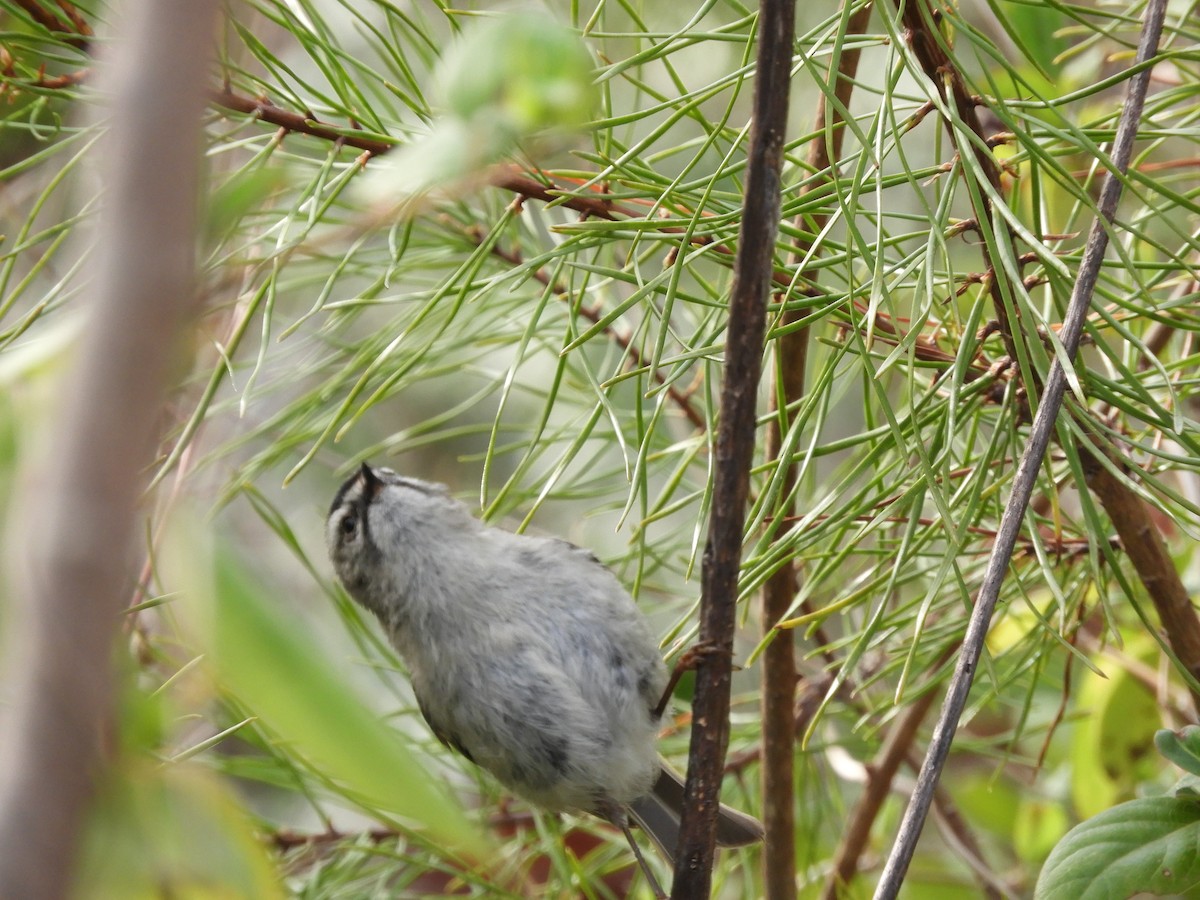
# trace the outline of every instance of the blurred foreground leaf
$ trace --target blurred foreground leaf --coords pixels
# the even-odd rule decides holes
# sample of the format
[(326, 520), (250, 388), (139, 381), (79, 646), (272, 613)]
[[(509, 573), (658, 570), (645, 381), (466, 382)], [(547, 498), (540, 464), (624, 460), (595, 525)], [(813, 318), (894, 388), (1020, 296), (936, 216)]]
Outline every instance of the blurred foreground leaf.
[(104, 790), (86, 839), (81, 878), (75, 896), (132, 900), (167, 897), (271, 900), (285, 896), (267, 854), (254, 835), (248, 820), (226, 782), (196, 766), (159, 767), (141, 757), (118, 769)]
[(381, 196), (397, 202), (429, 189), (471, 177), (517, 151), (534, 156), (551, 149), (587, 124), (596, 106), (598, 93), (593, 76), (594, 62), (579, 33), (544, 15), (510, 14), (473, 22), (444, 57), (437, 73), (447, 109), (426, 136), (373, 164), (362, 195), (374, 203)]
[(450, 112), (466, 121), (489, 121), (516, 138), (549, 128), (567, 130), (581, 128), (592, 114), (597, 95), (592, 80), (593, 59), (577, 32), (542, 14), (517, 14), (484, 21), (467, 31), (444, 58), (440, 74)]
[(176, 533), (168, 556), (189, 599), (179, 605), (187, 608), (220, 687), (238, 700), (296, 753), (309, 759), (327, 776), (345, 785), (370, 810), (381, 810), (398, 816), (455, 854), (476, 860), (491, 854), (481, 832), (473, 827), (452, 795), (426, 773), (398, 736), (370, 710), (311, 641), (275, 610), (268, 594), (232, 553), (209, 547), (199, 527), (185, 528)]

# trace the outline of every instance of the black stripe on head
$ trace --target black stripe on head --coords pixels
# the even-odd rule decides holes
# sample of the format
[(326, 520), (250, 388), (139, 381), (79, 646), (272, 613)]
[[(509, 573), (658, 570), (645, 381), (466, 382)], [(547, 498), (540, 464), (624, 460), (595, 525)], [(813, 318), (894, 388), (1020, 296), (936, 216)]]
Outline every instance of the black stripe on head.
[(371, 548), (375, 546), (371, 538), (368, 513), (371, 504), (383, 486), (383, 484), (364, 461), (359, 473), (361, 488), (355, 502), (364, 547)]
[(374, 546), (370, 536), (369, 509), (378, 494), (388, 484), (364, 462), (359, 470), (345, 480), (336, 493), (327, 516), (327, 521), (333, 522), (336, 516), (339, 530), (347, 519), (353, 519), (360, 534), (364, 551), (374, 551)]
[(350, 506), (354, 509), (354, 514), (366, 545), (370, 545), (368, 511), (371, 504), (387, 483), (364, 461), (358, 471), (344, 482), (337, 492), (331, 504), (327, 519), (332, 519), (339, 509)]
[(358, 483), (361, 477), (361, 472), (356, 472), (344, 481), (336, 493), (329, 508), (327, 515), (327, 519), (331, 517), (334, 513), (343, 503), (350, 492)]

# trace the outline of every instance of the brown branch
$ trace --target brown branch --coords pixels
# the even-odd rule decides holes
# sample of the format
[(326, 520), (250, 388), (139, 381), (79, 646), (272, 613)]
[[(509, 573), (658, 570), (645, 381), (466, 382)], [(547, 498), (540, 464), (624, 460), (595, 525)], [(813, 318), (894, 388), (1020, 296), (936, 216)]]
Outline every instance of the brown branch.
[(0, 46), (0, 97), (7, 95), (10, 99), (19, 95), (22, 89), (62, 90), (79, 84), (93, 75), (92, 70), (88, 68), (53, 76), (45, 74), (45, 65), (40, 66), (37, 75), (31, 79), (23, 79), (17, 73), (15, 60), (7, 48)]
[[(852, 810), (849, 820), (843, 830), (843, 837), (836, 850), (832, 869), (821, 894), (823, 900), (835, 900), (840, 897), (857, 874), (861, 856), (867, 845), (871, 830), (891, 789), (892, 784), (899, 767), (906, 759), (915, 741), (920, 727), (937, 697), (937, 691), (928, 688), (900, 714), (874, 759), (867, 767), (868, 776), (865, 788)], [(956, 647), (942, 654), (930, 668), (935, 671), (953, 657)]]
[[(766, 837), (764, 855), (764, 894), (772, 900), (796, 896), (794, 748), (796, 734), (795, 693), (798, 681), (794, 631), (777, 627), (788, 614), (796, 596), (800, 571), (790, 554), (763, 586), (761, 624), (763, 634), (772, 638), (764, 651), (761, 670), (763, 771), (762, 776), (763, 819)], [(784, 332), (775, 343), (776, 367), (771, 402), (774, 413), (767, 424), (766, 459), (785, 469), (778, 515), (785, 517), (794, 515), (798, 470), (795, 461), (783, 461), (785, 439), (794, 424), (800, 402), (805, 394), (809, 338), (808, 326)], [(822, 176), (805, 182), (804, 195), (829, 184), (833, 164), (840, 158), (845, 128), (837, 107), (831, 110), (825, 93), (820, 94), (808, 160), (810, 168)], [(858, 48), (847, 48), (833, 62), (834, 95), (841, 108), (848, 108), (860, 55)], [(867, 3), (854, 12), (847, 23), (846, 38), (865, 32), (872, 6)], [(801, 239), (795, 247), (791, 258), (797, 266), (812, 248), (810, 240)], [(781, 323), (784, 328), (800, 323), (803, 314), (795, 310), (784, 310)], [(822, 214), (813, 216), (808, 232), (820, 234), (829, 217)], [(798, 280), (814, 284), (818, 274), (810, 269)], [(805, 233), (805, 221), (796, 222), (798, 231)], [(818, 635), (820, 645), (829, 646), (828, 638)]]
[(209, 102), (226, 109), (253, 116), (288, 132), (295, 132), (317, 137), (377, 155), (387, 153), (396, 145), (392, 142), (382, 141), (355, 134), (349, 130), (339, 129), (319, 121), (313, 115), (296, 113), (276, 106), (266, 99), (255, 99), (241, 96), (226, 87), (219, 90), (212, 90), (209, 94)]
[[(989, 184), (997, 194), (1002, 193), (1001, 171), (994, 156), (987, 148), (987, 136), (975, 110), (979, 100), (967, 90), (963, 77), (945, 49), (942, 37), (937, 30), (930, 0), (894, 0), (901, 16), (913, 53), (925, 74), (935, 86), (942, 99), (953, 106), (957, 117), (978, 140), (971, 140), (957, 133), (952, 120), (947, 117), (945, 125), (959, 151), (972, 153)], [(1000, 280), (994, 278), (987, 284), (1008, 357), (1018, 361), (1016, 338), (1005, 307)], [(972, 195), (976, 221), (994, 223), (991, 200), (984, 196), (977, 201)], [(986, 270), (997, 271), (985, 245), (980, 246)], [(1001, 225), (1011, 241), (1011, 231), (1006, 223)]]
[[(957, 360), (956, 355), (943, 349), (930, 339), (919, 337), (912, 342), (914, 356), (921, 361), (936, 363), (948, 367), (953, 366)], [(899, 345), (900, 339), (907, 336), (896, 322), (909, 321), (904, 319), (894, 320), (890, 317), (876, 311), (873, 320), (873, 340), (885, 342), (893, 346)], [(970, 363), (964, 372), (963, 381), (969, 383), (987, 374), (992, 367), (979, 354), (975, 360)], [(868, 323), (847, 321), (847, 326), (862, 331), (866, 330)], [(865, 303), (855, 300), (853, 304), (854, 309), (865, 314), (869, 312)]]
[[(1162, 536), (1150, 515), (1148, 504), (1139, 497), (1102, 462), (1102, 456), (1113, 466), (1125, 472), (1130, 471), (1094, 437), (1091, 448), (1079, 446), (1088, 486), (1101, 502), (1120, 538), (1126, 554), (1146, 589), (1159, 617), (1168, 642), (1179, 662), (1196, 680), (1200, 682), (1200, 619)], [(1189, 684), (1194, 706), (1200, 713), (1200, 690)]]
[[(615, 221), (620, 217), (644, 221), (645, 217), (638, 209), (613, 203), (601, 187), (595, 186), (588, 188), (590, 195), (582, 195), (565, 190), (543, 173), (535, 173), (545, 180), (539, 180), (531, 176), (528, 170), (514, 165), (504, 165), (496, 168), (488, 180), (493, 186), (508, 190), (521, 196), (559, 204), (579, 212), (585, 216)], [(691, 246), (710, 246), (718, 254), (732, 260), (735, 252), (725, 244), (716, 244), (711, 236), (691, 234), (688, 239)], [(657, 229), (661, 234), (688, 235), (690, 229), (684, 226), (663, 224)], [(781, 270), (772, 272), (772, 277), (781, 285), (791, 284), (791, 274)], [(649, 200), (639, 199), (630, 202), (649, 208), (658, 205)], [(701, 218), (712, 217), (712, 213), (701, 213)], [(692, 213), (691, 209), (680, 209), (682, 213)]]
[(57, 4), (69, 21), (76, 32), (81, 35), (92, 35), (91, 27), (83, 17), (69, 0), (56, 0)]
[(71, 24), (66, 24), (59, 19), (56, 14), (44, 8), (35, 0), (15, 0), (16, 5), (26, 12), (34, 22), (55, 35), (63, 42), (84, 51), (89, 49), (92, 32), (88, 25), (71, 5), (60, 3)]
[(637, 211), (616, 205), (606, 198), (598, 188), (593, 190), (594, 196), (574, 194), (560, 187), (547, 177), (544, 181), (531, 177), (527, 171), (514, 165), (499, 166), (489, 178), (489, 183), (496, 187), (507, 190), (520, 196), (559, 204), (589, 217), (615, 221), (619, 216), (638, 219), (643, 218)]
[(715, 460), (712, 509), (703, 564), (699, 642), (714, 651), (703, 655), (697, 669), (684, 808), (675, 858), (672, 898), (702, 898), (710, 896), (719, 790), (729, 735), (730, 682), (740, 563), (750, 471), (755, 453), (757, 392), (761, 370), (767, 304), (774, 272), (773, 259), (780, 214), (780, 175), (787, 118), (795, 16), (795, 0), (762, 0), (758, 21), (758, 42), (752, 125), (749, 138), (744, 201), (731, 293)]
[[(1086, 557), (1095, 542), (1089, 538), (1070, 538), (1039, 528), (1041, 541), (1051, 554), (1059, 558)], [(925, 527), (937, 527), (942, 520), (931, 517), (888, 516), (880, 520), (870, 515), (858, 515), (841, 521), (866, 523), (880, 521), (901, 524), (908, 524), (913, 521)], [(1037, 547), (1032, 537), (1020, 538), (1020, 544), (1014, 555), (1032, 558), (1037, 555)], [(997, 529), (974, 525), (968, 525), (965, 530), (990, 542), (996, 539)], [(872, 507), (879, 508), (895, 503), (895, 497), (877, 501)], [(1118, 538), (1111, 538), (1106, 542), (1114, 549), (1119, 549), (1121, 544)], [(831, 517), (823, 515), (815, 517), (814, 521), (826, 521)], [(792, 523), (800, 521), (800, 517), (789, 517), (785, 522)]]
[[(1184, 168), (1200, 168), (1200, 157), (1178, 159), (1152, 162), (1145, 162), (1130, 167), (1130, 171), (1137, 171), (1143, 173), (1153, 173), (1163, 171), (1169, 171)], [(1097, 174), (1097, 169), (1093, 167), (1088, 169), (1072, 171), (1069, 176), (1076, 179), (1083, 179), (1091, 177)]]

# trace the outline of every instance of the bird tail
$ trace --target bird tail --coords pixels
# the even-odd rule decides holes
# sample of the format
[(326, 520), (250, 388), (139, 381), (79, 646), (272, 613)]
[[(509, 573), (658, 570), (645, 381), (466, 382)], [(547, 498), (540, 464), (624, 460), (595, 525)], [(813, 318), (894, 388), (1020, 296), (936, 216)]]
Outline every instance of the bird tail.
[[(629, 804), (628, 812), (668, 860), (673, 859), (679, 836), (681, 812), (684, 798), (684, 783), (682, 777), (663, 761), (658, 777), (650, 793), (636, 799)], [(726, 848), (742, 846), (761, 841), (764, 835), (763, 826), (757, 819), (721, 804), (719, 808), (716, 837), (717, 846)]]

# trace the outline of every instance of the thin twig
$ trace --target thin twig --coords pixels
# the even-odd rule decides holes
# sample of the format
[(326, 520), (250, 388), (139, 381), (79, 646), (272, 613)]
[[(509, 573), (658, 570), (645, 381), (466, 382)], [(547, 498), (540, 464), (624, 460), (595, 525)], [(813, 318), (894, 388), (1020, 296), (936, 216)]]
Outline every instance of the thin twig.
[[(920, 726), (933, 704), (937, 694), (931, 689), (925, 691), (902, 712), (889, 732), (882, 746), (867, 769), (868, 776), (865, 788), (855, 805), (835, 853), (833, 866), (822, 892), (822, 900), (836, 900), (855, 877), (861, 856), (867, 845), (871, 830), (891, 789), (896, 773), (913, 746)], [(947, 651), (930, 668), (936, 672), (952, 654)]]
[[(948, 844), (957, 850), (960, 856), (974, 872), (986, 900), (1003, 900), (1007, 898), (1015, 899), (1016, 895), (998, 874), (987, 864), (980, 842), (954, 803), (948, 792), (939, 787), (934, 796), (934, 807), (935, 819), (941, 827)], [(914, 759), (907, 759), (908, 763), (915, 769), (919, 767)]]
[[(876, 891), (876, 900), (890, 900), (898, 895), (918, 840), (984, 647), (987, 631), (1046, 449), (1053, 435), (1067, 383), (1062, 359), (1056, 354), (1013, 485), (1013, 491), (1004, 510), (996, 540), (964, 638), (962, 650), (911, 799), (901, 823), (900, 830)], [(1098, 219), (1093, 222), (1060, 336), (1067, 358), (1073, 361), (1108, 242), (1108, 233), (1122, 190), (1122, 180), (1111, 172), (1101, 191)], [(1114, 142), (1112, 158), (1116, 171), (1123, 174), (1129, 164), (1151, 74), (1148, 66), (1133, 74)], [(1165, 15), (1165, 0), (1149, 0), (1134, 66), (1141, 66), (1157, 52)]]
[[(1049, 554), (1059, 558), (1086, 557), (1097, 543), (1093, 539), (1065, 537), (1045, 530), (1040, 536), (1041, 544)], [(933, 517), (886, 516), (881, 518), (873, 515), (860, 515), (852, 517), (838, 517), (838, 522), (856, 522), (867, 523), (886, 522), (898, 524), (916, 523), (926, 527), (940, 527), (942, 521)], [(990, 546), (996, 536), (996, 529), (969, 524), (964, 530), (984, 540)], [(1039, 554), (1039, 546), (1032, 537), (1020, 539), (1020, 556), (1034, 558)], [(1120, 538), (1109, 538), (1106, 543), (1114, 550), (1121, 548)], [(812, 522), (824, 522), (832, 518), (826, 514), (812, 517)], [(883, 500), (872, 505), (877, 508), (887, 506)], [(800, 516), (786, 522), (801, 522)]]
[(709, 897), (719, 791), (729, 734), (730, 683), (738, 581), (750, 471), (755, 449), (757, 392), (761, 369), (767, 303), (774, 272), (773, 260), (780, 213), (780, 175), (787, 116), (794, 33), (795, 0), (762, 0), (758, 22), (758, 41), (752, 127), (750, 132), (742, 220), (732, 284), (715, 459), (712, 511), (703, 563), (699, 638), (702, 645), (716, 651), (703, 656), (697, 669), (684, 808), (676, 852), (672, 897), (678, 900)]
[[(571, 301), (571, 294), (566, 285), (556, 281), (542, 268), (531, 273), (531, 277), (567, 303), (570, 309), (594, 324), (600, 324), (604, 316), (602, 309)], [(654, 379), (685, 416), (693, 426), (701, 430), (707, 429), (707, 422), (701, 410), (697, 409), (688, 395), (673, 384), (669, 384), (663, 371), (656, 368), (652, 370)], [(635, 370), (645, 368), (643, 355), (628, 333), (618, 330), (610, 325), (604, 328), (604, 333), (625, 352), (630, 366)], [(493, 255), (513, 266), (524, 266), (524, 260), (519, 252), (504, 249), (494, 242), (489, 250)], [(482, 245), (484, 236), (481, 230), (471, 228), (463, 234), (478, 245)]]
[(226, 109), (254, 116), (263, 121), (290, 132), (302, 133), (338, 143), (377, 155), (387, 153), (396, 145), (392, 142), (382, 141), (354, 133), (352, 129), (339, 129), (321, 122), (310, 114), (301, 114), (276, 106), (266, 99), (257, 99), (241, 96), (226, 87), (209, 93), (209, 102)]
[(72, 8), (67, 13), (70, 25), (63, 23), (56, 14), (44, 8), (35, 0), (15, 0), (16, 4), (27, 13), (34, 22), (58, 36), (60, 40), (85, 52), (89, 49), (91, 32), (85, 21)]
[[(987, 137), (976, 111), (977, 99), (968, 89), (960, 71), (945, 49), (944, 40), (934, 24), (934, 14), (930, 0), (894, 0), (908, 34), (909, 45), (920, 66), (945, 102), (954, 108), (955, 116), (979, 141), (973, 141), (956, 131), (953, 120), (946, 118), (945, 125), (960, 154), (969, 153), (973, 155), (980, 169), (996, 194), (1001, 194), (1001, 171), (996, 159), (987, 148)], [(1007, 355), (1012, 360), (1019, 359), (1013, 326), (1008, 320), (1000, 278), (992, 278), (987, 285)], [(1007, 222), (998, 222), (992, 214), (992, 202), (981, 192), (971, 192), (976, 221), (993, 223), (1011, 233)], [(985, 268), (990, 271), (997, 270), (985, 243), (981, 248)]]
[(8, 49), (0, 45), (0, 99), (6, 96), (11, 100), (19, 96), (23, 90), (37, 90), (60, 91), (80, 84), (93, 76), (93, 71), (90, 67), (58, 75), (46, 75), (44, 62), (40, 67), (36, 76), (26, 79), (18, 75), (16, 61)]

